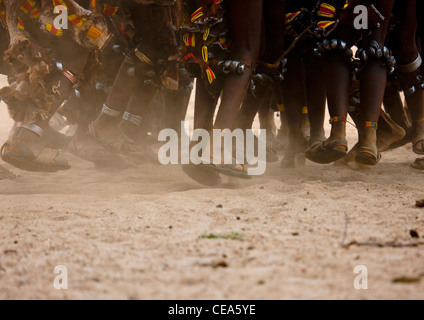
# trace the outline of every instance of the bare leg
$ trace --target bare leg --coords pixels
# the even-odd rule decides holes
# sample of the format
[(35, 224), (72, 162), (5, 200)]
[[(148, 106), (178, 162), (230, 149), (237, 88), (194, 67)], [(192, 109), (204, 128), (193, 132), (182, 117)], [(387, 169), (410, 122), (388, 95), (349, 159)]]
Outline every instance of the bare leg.
[(207, 91), (204, 82), (198, 79), (196, 87), (196, 93), (194, 121), (194, 129), (204, 129), (210, 132), (213, 128), (213, 122), (215, 110), (216, 109), (217, 99), (213, 98)]
[[(138, 84), (139, 78), (129, 74), (128, 70), (134, 66), (124, 61), (121, 66), (110, 93), (105, 104), (109, 108), (119, 113), (123, 113), (126, 109), (129, 101)], [(95, 129), (97, 137), (102, 138), (110, 135), (111, 134), (110, 130), (117, 128), (122, 118), (119, 116), (115, 117), (102, 112), (94, 122), (93, 125)]]
[(419, 55), (419, 51), (416, 44), (417, 42), (416, 31), (418, 26), (417, 17), (417, 8), (415, 0), (405, 0), (400, 7), (399, 15), (401, 20), (399, 29), (396, 35), (396, 48), (395, 52), (398, 60), (400, 72), (400, 81), (405, 90), (407, 103), (412, 119), (412, 139), (414, 152), (418, 154), (424, 154), (424, 90), (417, 90), (410, 95), (407, 90), (415, 84), (415, 79), (420, 72), (420, 68), (409, 73), (403, 73), (401, 67), (410, 64), (416, 60)]
[[(361, 120), (364, 127), (359, 129), (360, 134), (356, 160), (364, 164), (376, 164), (379, 160), (377, 141), (377, 127), (372, 125), (372, 123), (377, 123), (380, 115), (381, 107), (386, 87), (387, 75), (386, 67), (381, 64), (381, 62), (374, 58), (369, 60), (361, 72), (360, 78), (361, 100), (360, 113), (361, 111)], [(389, 17), (392, 11), (394, 0), (378, 0), (373, 4), (379, 9), (383, 16), (387, 17), (379, 29), (373, 31), (371, 35), (371, 39), (377, 42), (380, 48), (384, 47), (387, 32), (390, 20)]]
[[(259, 48), (261, 33), (262, 9), (262, 0), (250, 0), (247, 6), (245, 0), (232, 0), (229, 5), (230, 9), (230, 27), (233, 41), (231, 51), (231, 59), (242, 61), (248, 65), (254, 66), (259, 55)], [(252, 70), (249, 69), (241, 75), (237, 75), (231, 74), (225, 79), (225, 83), (223, 88), (222, 99), (216, 121), (214, 127), (221, 130), (233, 127), (237, 115), (245, 96), (250, 83), (250, 78), (252, 74)]]
[[(270, 94), (269, 86), (257, 84), (256, 89), (254, 94), (248, 93), (238, 114), (236, 124), (233, 128), (240, 128), (244, 130), (251, 129), (255, 118), (261, 107), (265, 104)], [(269, 104), (268, 107), (269, 110)]]
[(295, 157), (299, 154), (304, 154), (306, 143), (302, 129), (302, 108), (304, 105), (304, 73), (303, 64), (299, 55), (292, 54), (289, 58), (289, 62), (287, 67), (286, 80), (282, 83), (281, 88), (285, 103), (285, 112), (287, 119), (287, 124), (289, 132), (289, 144), (286, 150), (284, 159), (282, 165), (284, 167), (293, 167)]
[(310, 146), (311, 146), (318, 142), (322, 142), (325, 141), (325, 134), (324, 125), (326, 101), (326, 95), (325, 84), (322, 79), (324, 71), (321, 59), (309, 53), (304, 59), (305, 63), (306, 89), (307, 102), (309, 119), (311, 130)]
[[(351, 82), (350, 63), (349, 59), (343, 57), (340, 53), (330, 52), (323, 57), (325, 89), (321, 89), (327, 93), (328, 106), (332, 124), (330, 136), (325, 142), (315, 144), (307, 151), (306, 156), (311, 161), (322, 164), (328, 164), (343, 158), (347, 153), (348, 148), (346, 138), (346, 120), (348, 112), (349, 102), (349, 96), (348, 94)], [(350, 30), (343, 27), (339, 31), (339, 38), (348, 39), (350, 34)], [(319, 115), (319, 121), (322, 121), (322, 114), (318, 112), (322, 106), (312, 107)], [(338, 39), (337, 34), (333, 38)], [(318, 128), (318, 119), (316, 124)]]

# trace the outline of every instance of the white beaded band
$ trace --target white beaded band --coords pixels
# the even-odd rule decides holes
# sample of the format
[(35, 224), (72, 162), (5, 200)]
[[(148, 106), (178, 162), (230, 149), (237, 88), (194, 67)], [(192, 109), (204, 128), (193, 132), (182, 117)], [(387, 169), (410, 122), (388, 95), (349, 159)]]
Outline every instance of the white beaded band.
[(112, 117), (119, 117), (121, 116), (121, 112), (111, 109), (105, 104), (103, 106), (102, 113), (108, 115)]
[(142, 118), (139, 116), (131, 114), (127, 112), (125, 112), (123, 116), (123, 120), (127, 121), (137, 126), (138, 127), (140, 127), (142, 123)]

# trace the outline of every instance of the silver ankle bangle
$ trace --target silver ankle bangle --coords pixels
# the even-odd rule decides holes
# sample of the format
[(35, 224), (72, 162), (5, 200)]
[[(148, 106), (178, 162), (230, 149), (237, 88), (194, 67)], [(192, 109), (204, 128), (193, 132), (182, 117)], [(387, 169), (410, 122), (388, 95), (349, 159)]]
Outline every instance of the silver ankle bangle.
[(142, 123), (142, 117), (125, 112), (123, 116), (123, 120), (127, 121), (137, 126), (138, 127), (140, 127)]
[(114, 110), (110, 108), (105, 104), (103, 106), (102, 113), (108, 115), (112, 117), (119, 117), (121, 116), (121, 112)]
[(405, 74), (414, 72), (420, 68), (422, 64), (422, 59), (420, 54), (418, 54), (418, 57), (412, 63), (405, 65), (399, 65), (398, 68), (401, 73), (405, 73)]
[(40, 138), (43, 134), (43, 129), (37, 125), (32, 123), (23, 123), (21, 127), (31, 131), (36, 134), (40, 136)]

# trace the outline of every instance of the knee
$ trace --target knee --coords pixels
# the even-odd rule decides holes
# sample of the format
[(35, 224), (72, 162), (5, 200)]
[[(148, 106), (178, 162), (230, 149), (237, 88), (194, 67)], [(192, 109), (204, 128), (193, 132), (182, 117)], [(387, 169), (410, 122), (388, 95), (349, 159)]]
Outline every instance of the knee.
[(249, 64), (253, 64), (258, 60), (259, 54), (260, 48), (259, 50), (259, 45), (249, 45), (247, 46), (241, 46), (234, 48), (232, 55), (234, 59), (239, 59), (244, 61), (248, 63)]

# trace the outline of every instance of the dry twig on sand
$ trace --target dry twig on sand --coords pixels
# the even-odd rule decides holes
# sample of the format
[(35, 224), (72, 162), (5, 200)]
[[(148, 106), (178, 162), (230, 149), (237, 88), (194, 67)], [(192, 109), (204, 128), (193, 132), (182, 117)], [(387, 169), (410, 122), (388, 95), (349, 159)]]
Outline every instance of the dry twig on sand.
[(362, 247), (366, 247), (389, 248), (412, 248), (422, 246), (424, 246), (424, 242), (417, 242), (403, 243), (399, 243), (395, 241), (381, 242), (364, 242), (352, 241), (348, 243), (345, 243), (347, 238), (348, 232), (349, 219), (347, 214), (345, 214), (345, 227), (341, 243), (341, 247), (345, 249), (347, 249), (353, 246)]

